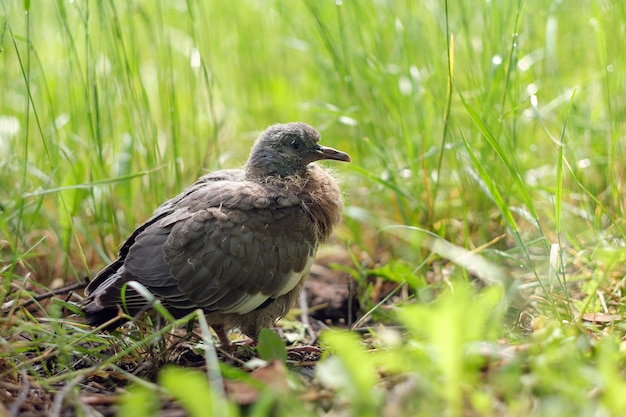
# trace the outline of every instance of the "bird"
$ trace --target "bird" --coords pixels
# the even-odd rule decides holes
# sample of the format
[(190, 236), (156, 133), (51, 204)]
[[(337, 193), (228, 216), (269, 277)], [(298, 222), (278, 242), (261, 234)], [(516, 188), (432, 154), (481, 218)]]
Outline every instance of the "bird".
[(257, 341), (261, 329), (273, 326), (295, 303), (307, 277), (319, 245), (328, 239), (334, 227), (340, 223), (344, 205), (341, 190), (333, 175), (315, 162), (322, 160), (352, 162), (348, 154), (333, 148), (320, 145), (320, 134), (314, 127), (302, 122), (271, 125), (255, 140), (246, 163), (241, 169), (224, 169), (206, 174), (174, 197), (160, 205), (149, 219), (132, 232), (120, 248), (117, 259), (100, 270), (86, 288), (82, 307), (88, 324), (112, 331), (125, 321), (150, 309), (152, 301), (128, 282), (135, 281), (145, 288), (177, 319), (198, 309), (202, 311), (223, 346), (229, 346), (228, 331), (237, 330)]

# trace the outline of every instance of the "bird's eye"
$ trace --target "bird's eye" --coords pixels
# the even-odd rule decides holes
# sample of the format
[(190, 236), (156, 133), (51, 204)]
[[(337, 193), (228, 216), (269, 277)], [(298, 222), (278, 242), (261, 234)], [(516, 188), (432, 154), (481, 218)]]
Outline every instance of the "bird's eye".
[(303, 144), (303, 142), (302, 141), (298, 139), (295, 139), (290, 142), (290, 144), (291, 148), (295, 150), (299, 150), (302, 148)]

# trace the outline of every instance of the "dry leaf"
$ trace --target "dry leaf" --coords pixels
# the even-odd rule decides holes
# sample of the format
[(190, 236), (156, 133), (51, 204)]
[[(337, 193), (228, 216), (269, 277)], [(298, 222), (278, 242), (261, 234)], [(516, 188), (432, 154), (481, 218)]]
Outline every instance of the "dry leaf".
[[(288, 389), (286, 372), (283, 362), (276, 360), (268, 362), (266, 366), (256, 369), (251, 373), (251, 377), (261, 382), (266, 389), (270, 389), (277, 392), (286, 393)], [(261, 394), (261, 390), (243, 381), (226, 381), (226, 387), (230, 397), (239, 405), (249, 405), (255, 402)]]

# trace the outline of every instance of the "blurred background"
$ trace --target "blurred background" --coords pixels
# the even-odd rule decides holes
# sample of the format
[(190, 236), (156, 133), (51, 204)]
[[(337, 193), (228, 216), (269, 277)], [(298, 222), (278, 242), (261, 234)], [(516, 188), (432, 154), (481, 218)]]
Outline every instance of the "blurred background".
[(438, 256), (423, 249), (421, 230), (388, 229), (393, 224), (427, 230), (465, 249), (477, 251), (498, 263), (535, 279), (548, 270), (551, 247), (561, 260), (624, 236), (625, 59), (624, 40), (626, 6), (620, 1), (483, 1), (299, 1), (243, 0), (227, 5), (219, 1), (73, 1), (41, 2), (2, 0), (0, 40), (0, 235), (3, 263), (31, 271), (41, 283), (79, 278), (114, 256), (121, 241), (159, 205), (208, 170), (243, 165), (256, 134), (275, 122), (304, 121), (320, 129), (324, 143), (352, 154), (352, 165), (332, 165), (346, 192), (345, 222), (335, 240), (353, 254), (352, 262), (378, 265), (399, 258), (414, 274)]

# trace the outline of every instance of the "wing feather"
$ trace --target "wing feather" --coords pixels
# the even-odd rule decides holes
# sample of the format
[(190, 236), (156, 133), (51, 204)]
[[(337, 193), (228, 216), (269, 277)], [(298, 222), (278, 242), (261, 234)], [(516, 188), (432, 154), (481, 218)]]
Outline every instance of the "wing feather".
[[(205, 176), (180, 194), (159, 207), (151, 219), (139, 228), (127, 241), (120, 252), (120, 259), (99, 274), (105, 274), (91, 290), (97, 293), (99, 284), (110, 282), (102, 288), (109, 288), (106, 300), (102, 296), (100, 301), (109, 305), (120, 302), (119, 290), (125, 281), (136, 280), (181, 314), (198, 307), (208, 311), (221, 311), (229, 313), (246, 313), (260, 306), (269, 298), (275, 298), (292, 290), (307, 272), (316, 248), (316, 230), (297, 196), (281, 187), (242, 181), (235, 171), (226, 174)], [(127, 291), (125, 304), (139, 308), (147, 302), (133, 291)]]

